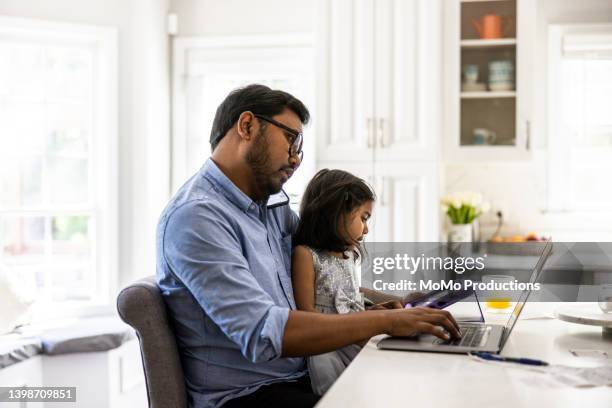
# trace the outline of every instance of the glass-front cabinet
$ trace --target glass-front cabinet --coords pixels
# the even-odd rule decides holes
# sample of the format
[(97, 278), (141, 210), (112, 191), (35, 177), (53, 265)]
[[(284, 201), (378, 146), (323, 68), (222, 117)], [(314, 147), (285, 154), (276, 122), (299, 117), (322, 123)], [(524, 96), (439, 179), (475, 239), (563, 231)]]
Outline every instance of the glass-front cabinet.
[(446, 0), (445, 4), (444, 67), (445, 135), (444, 150), (448, 161), (483, 160), (518, 160), (528, 158), (531, 144), (531, 101), (530, 64), (533, 47), (533, 7), (530, 0)]

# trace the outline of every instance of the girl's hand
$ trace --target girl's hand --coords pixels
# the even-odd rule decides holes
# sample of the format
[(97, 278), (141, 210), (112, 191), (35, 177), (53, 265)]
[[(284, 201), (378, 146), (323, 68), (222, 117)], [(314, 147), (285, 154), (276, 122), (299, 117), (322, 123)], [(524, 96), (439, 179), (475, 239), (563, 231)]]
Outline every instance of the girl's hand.
[(392, 300), (394, 301), (389, 301), (381, 303), (376, 304), (370, 307), (368, 310), (380, 310), (395, 309), (399, 309), (403, 308), (403, 306), (401, 302), (397, 300)]
[(414, 292), (409, 294), (402, 299), (402, 303), (405, 307), (405, 305), (421, 298), (427, 295), (427, 293), (421, 292)]

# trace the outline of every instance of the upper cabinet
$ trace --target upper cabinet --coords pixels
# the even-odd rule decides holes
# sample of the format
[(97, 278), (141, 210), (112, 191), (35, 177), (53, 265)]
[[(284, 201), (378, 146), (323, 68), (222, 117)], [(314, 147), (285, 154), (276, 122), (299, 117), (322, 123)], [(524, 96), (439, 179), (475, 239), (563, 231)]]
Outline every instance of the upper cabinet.
[(321, 0), (318, 28), (318, 44), (319, 60), (317, 77), (318, 107), (317, 125), (318, 141), (318, 159), (322, 161), (407, 160), (434, 160), (438, 147), (440, 108), (440, 33), (441, 3), (437, 0)]
[(438, 157), (442, 112), (441, 102), (442, 4), (441, 0), (320, 0), (317, 27), (317, 114), (315, 118), (317, 133), (317, 167), (343, 168), (367, 180), (374, 188), (378, 197), (368, 237), (370, 241), (387, 242), (434, 241), (438, 239), (438, 192), (439, 180)]
[(445, 109), (444, 132), (444, 153), (447, 161), (498, 160), (526, 159), (530, 157), (532, 119), (531, 66), (534, 38), (534, 2), (530, 0), (445, 0), (444, 5), (445, 24), (444, 53), (444, 93)]

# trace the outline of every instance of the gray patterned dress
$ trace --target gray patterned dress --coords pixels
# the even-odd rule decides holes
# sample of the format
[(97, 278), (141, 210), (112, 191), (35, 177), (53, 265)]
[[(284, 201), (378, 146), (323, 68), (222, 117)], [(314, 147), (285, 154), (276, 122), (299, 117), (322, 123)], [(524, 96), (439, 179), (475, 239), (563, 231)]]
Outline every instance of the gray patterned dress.
[[(308, 248), (312, 254), (315, 276), (315, 307), (319, 312), (327, 314), (342, 314), (361, 311), (365, 310), (362, 295), (359, 291), (356, 263), (352, 253), (347, 253), (349, 259), (341, 259), (330, 254), (326, 251), (321, 251)], [(317, 395), (322, 395), (326, 392), (359, 352), (362, 346), (353, 344), (331, 352), (309, 357), (307, 361), (313, 390)]]

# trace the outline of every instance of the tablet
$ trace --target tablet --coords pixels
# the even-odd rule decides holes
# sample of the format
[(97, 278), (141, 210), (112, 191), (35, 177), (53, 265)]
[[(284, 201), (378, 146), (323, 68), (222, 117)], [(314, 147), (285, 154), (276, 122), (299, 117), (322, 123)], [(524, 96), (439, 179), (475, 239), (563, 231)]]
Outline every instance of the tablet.
[(405, 308), (417, 307), (417, 306), (434, 308), (435, 309), (443, 309), (474, 294), (474, 290), (438, 290), (429, 292), (418, 298), (413, 300), (405, 305)]

